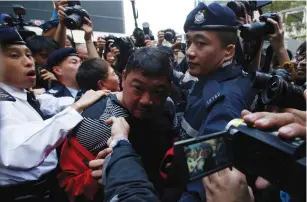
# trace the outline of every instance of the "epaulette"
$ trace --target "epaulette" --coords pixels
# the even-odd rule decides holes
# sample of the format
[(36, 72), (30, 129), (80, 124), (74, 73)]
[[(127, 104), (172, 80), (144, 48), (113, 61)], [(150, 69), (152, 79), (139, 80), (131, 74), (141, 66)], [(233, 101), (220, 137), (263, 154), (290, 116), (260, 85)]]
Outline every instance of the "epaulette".
[(0, 89), (0, 101), (10, 101), (15, 102), (16, 100), (14, 97), (7, 92), (1, 88)]

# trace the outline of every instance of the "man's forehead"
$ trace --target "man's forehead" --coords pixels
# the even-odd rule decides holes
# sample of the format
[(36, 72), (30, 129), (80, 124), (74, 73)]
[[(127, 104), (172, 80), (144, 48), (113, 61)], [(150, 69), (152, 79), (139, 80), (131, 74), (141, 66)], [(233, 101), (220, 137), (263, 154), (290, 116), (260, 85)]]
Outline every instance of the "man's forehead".
[(189, 39), (194, 38), (208, 38), (208, 34), (207, 32), (209, 31), (188, 31), (186, 34), (186, 38), (191, 38)]
[(2, 47), (2, 50), (5, 51), (17, 50), (24, 51), (30, 51), (30, 49), (25, 45), (11, 44), (13, 45), (9, 45)]
[(169, 83), (169, 79), (168, 81), (167, 76), (145, 76), (143, 72), (134, 71), (127, 73), (128, 80), (132, 81), (130, 82), (140, 83), (144, 85), (150, 84), (151, 85), (165, 85)]

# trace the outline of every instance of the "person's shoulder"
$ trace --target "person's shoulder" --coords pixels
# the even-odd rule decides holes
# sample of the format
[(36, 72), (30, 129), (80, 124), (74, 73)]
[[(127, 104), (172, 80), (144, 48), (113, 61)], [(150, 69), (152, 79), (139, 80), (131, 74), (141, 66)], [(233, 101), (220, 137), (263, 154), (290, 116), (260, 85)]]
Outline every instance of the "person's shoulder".
[(63, 90), (63, 89), (65, 86), (59, 83), (54, 83), (56, 84), (52, 85), (52, 87), (46, 91), (46, 94), (48, 94), (52, 95), (56, 97), (61, 94), (62, 94)]
[(4, 89), (0, 88), (0, 101), (3, 102), (16, 102), (16, 99), (10, 94), (6, 91)]
[(110, 99), (110, 95), (109, 95), (101, 98), (97, 101), (91, 106), (84, 110), (81, 115), (84, 117), (95, 119), (99, 119), (99, 118), (106, 108), (108, 98), (109, 99)]

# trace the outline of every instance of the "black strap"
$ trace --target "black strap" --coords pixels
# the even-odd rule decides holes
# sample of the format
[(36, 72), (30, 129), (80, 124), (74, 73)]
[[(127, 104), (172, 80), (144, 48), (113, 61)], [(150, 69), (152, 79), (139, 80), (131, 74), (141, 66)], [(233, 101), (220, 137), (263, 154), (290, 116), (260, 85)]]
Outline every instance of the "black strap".
[(27, 94), (27, 99), (28, 103), (32, 106), (43, 119), (44, 120), (45, 120), (45, 116), (44, 115), (40, 109), (40, 104), (36, 99), (33, 93), (28, 91)]

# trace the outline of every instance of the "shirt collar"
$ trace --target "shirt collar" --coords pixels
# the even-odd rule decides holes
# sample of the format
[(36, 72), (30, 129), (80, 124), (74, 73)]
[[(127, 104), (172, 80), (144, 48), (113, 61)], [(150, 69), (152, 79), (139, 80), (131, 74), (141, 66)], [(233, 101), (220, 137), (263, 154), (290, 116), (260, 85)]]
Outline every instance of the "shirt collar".
[(2, 83), (0, 83), (0, 87), (15, 98), (17, 98), (23, 100), (27, 100), (27, 94), (25, 89), (21, 89), (13, 87), (9, 85)]
[(76, 98), (78, 91), (79, 90), (76, 90), (66, 86), (66, 87), (74, 98)]

